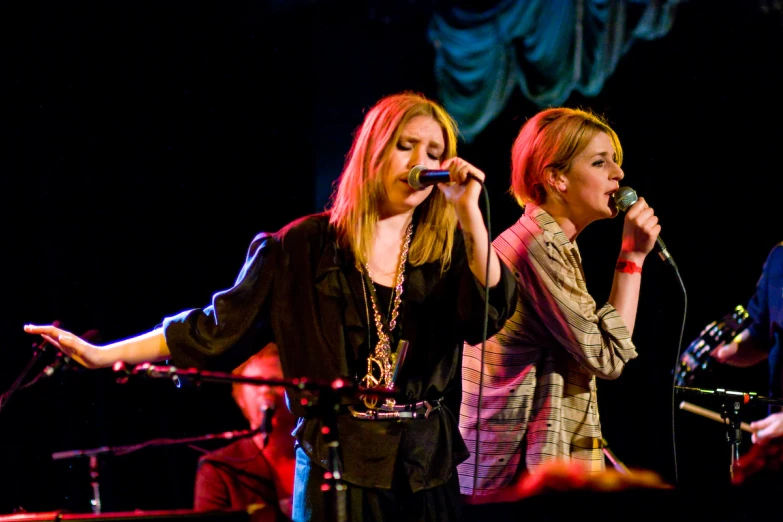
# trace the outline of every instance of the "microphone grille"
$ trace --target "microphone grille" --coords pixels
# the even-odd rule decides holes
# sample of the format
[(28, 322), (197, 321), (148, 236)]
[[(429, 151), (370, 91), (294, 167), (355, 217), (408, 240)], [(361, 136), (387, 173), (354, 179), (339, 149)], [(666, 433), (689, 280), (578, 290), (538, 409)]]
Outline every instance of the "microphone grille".
[(614, 197), (615, 204), (620, 211), (625, 211), (638, 201), (638, 197), (635, 191), (629, 187), (625, 186), (619, 188), (617, 192), (615, 192)]
[(423, 188), (420, 183), (419, 180), (421, 173), (427, 169), (424, 165), (415, 165), (410, 171), (408, 177), (408, 184), (413, 188), (417, 190)]

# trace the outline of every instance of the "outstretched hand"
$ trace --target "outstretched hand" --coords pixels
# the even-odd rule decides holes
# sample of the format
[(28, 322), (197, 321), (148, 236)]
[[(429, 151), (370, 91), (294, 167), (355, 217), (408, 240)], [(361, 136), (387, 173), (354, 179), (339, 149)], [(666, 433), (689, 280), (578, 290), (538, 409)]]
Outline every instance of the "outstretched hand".
[(56, 347), (73, 360), (85, 367), (93, 369), (105, 366), (102, 362), (101, 352), (100, 348), (69, 332), (54, 325), (24, 325), (24, 331), (28, 333), (41, 335), (46, 341)]

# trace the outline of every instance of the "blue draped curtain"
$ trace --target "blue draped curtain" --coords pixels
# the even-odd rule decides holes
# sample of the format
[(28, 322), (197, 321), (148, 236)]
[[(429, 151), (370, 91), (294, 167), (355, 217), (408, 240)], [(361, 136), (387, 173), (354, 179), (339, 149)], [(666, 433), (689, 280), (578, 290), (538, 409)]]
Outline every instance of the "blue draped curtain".
[(635, 41), (660, 38), (668, 33), (674, 19), (677, 5), (687, 0), (500, 0), (487, 9), (479, 10), (453, 6), (436, 10), (428, 30), (428, 37), (435, 49), (435, 74), (439, 99), (459, 123), (464, 139), (469, 143), (502, 111), (515, 88), (519, 88), (525, 97), (541, 108), (563, 104), (574, 90), (588, 97), (597, 95), (621, 58)]

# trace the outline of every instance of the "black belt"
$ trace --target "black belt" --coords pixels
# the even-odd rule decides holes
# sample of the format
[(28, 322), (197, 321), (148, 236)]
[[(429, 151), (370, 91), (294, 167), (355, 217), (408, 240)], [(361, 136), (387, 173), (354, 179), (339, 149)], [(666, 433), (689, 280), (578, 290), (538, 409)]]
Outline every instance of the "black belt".
[(393, 406), (384, 405), (377, 409), (369, 409), (365, 411), (358, 411), (352, 406), (348, 406), (347, 408), (351, 415), (355, 418), (366, 420), (390, 420), (407, 418), (411, 419), (428, 418), (431, 413), (441, 408), (442, 398), (435, 400), (427, 400), (414, 403), (404, 404), (396, 404)]

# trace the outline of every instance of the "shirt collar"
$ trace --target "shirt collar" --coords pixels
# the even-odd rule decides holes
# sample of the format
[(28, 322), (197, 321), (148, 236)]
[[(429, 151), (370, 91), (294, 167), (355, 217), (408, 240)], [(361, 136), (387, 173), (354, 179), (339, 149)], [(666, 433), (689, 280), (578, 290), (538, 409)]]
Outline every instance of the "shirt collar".
[(543, 233), (543, 237), (546, 243), (558, 249), (571, 251), (577, 259), (581, 261), (581, 256), (578, 247), (575, 242), (571, 242), (553, 217), (545, 210), (534, 203), (526, 203), (524, 210), (525, 216), (537, 223)]

